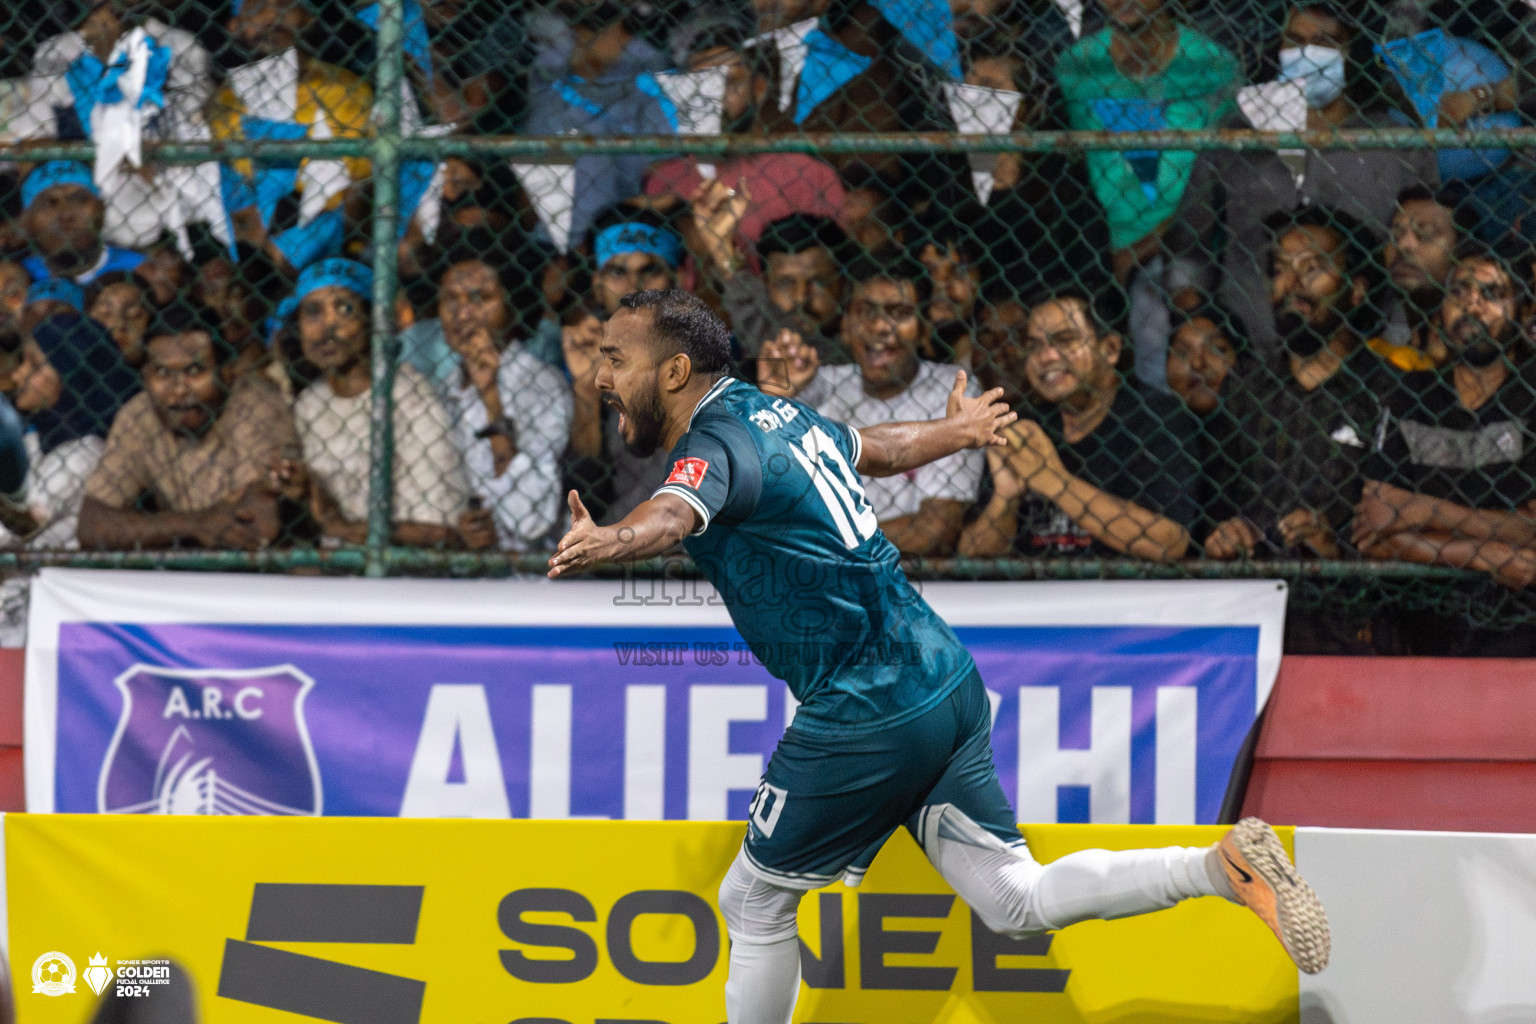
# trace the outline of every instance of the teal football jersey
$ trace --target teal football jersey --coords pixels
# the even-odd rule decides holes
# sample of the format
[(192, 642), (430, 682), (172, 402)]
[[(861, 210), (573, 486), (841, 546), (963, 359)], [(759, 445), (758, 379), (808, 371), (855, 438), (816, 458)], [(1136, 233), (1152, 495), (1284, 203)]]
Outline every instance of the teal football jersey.
[(676, 495), (696, 511), (702, 523), (684, 546), (723, 597), (735, 625), (757, 659), (786, 683), (801, 706), (795, 717), (796, 727), (850, 733), (902, 722), (937, 705), (974, 669), (970, 654), (903, 575), (897, 551), (880, 530), (856, 471), (862, 441), (857, 431), (792, 400), (769, 397), (750, 384), (726, 376), (697, 405), (688, 428), (669, 456), (670, 474), (656, 493)]

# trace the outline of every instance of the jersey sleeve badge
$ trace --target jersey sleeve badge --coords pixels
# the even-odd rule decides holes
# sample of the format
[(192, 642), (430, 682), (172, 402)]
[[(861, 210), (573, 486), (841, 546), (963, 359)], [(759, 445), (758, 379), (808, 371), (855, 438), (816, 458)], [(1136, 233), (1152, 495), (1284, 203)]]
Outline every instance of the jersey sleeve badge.
[(665, 484), (683, 484), (696, 491), (700, 489), (709, 465), (708, 460), (692, 457), (687, 457), (677, 460), (670, 474), (665, 480)]

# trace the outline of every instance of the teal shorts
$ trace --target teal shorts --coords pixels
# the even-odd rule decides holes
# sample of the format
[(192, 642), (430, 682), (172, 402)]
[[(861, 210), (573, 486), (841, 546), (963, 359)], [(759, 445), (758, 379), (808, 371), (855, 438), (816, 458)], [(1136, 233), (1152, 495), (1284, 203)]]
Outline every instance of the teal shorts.
[(917, 818), (925, 806), (950, 803), (1008, 845), (1021, 842), (1014, 815), (998, 781), (990, 744), (991, 716), (988, 695), (975, 670), (937, 707), (910, 721), (865, 735), (838, 738), (789, 726), (779, 743), (751, 805), (745, 853), (763, 879), (790, 888), (811, 889), (826, 885), (845, 873), (856, 882), (895, 829), (905, 824), (915, 835)]

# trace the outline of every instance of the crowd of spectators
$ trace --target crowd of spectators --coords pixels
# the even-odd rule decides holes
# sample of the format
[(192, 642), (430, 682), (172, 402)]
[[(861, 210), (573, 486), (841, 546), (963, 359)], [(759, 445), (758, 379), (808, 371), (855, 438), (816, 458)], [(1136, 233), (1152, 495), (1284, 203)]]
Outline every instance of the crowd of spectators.
[[(628, 291), (681, 287), (703, 296), (733, 327), (737, 376), (855, 425), (942, 416), (959, 368), (971, 389), (1000, 387), (1021, 413), (1007, 448), (962, 454), (865, 487), (884, 532), (909, 557), (1396, 559), (1472, 570), (1512, 593), (1536, 579), (1535, 162), (1522, 150), (1334, 147), (1302, 150), (1104, 150), (996, 154), (772, 153), (713, 159), (636, 151), (542, 164), (467, 157), (406, 161), (401, 175), (394, 375), (392, 541), (427, 548), (541, 552), (559, 535), (569, 487), (605, 522), (620, 519), (663, 481), (666, 453), (633, 451), (597, 383), (603, 325)], [(24, 422), (31, 469), (21, 512), (5, 516), (6, 543), (41, 548), (246, 548), (362, 542), (372, 488), (373, 200), (368, 160), (251, 155), (193, 165), (141, 162), (137, 140), (270, 143), (364, 137), (371, 131), (377, 7), (358, 0), (19, 0), (0, 20), (0, 136), (22, 159), (0, 165), (0, 387)], [(1305, 0), (653, 0), (406, 0), (402, 130), (411, 135), (648, 135), (1255, 128), (1281, 130), (1521, 125), (1536, 115), (1536, 7), (1522, 0), (1400, 0), (1367, 6)], [(88, 138), (97, 164), (23, 159), (31, 146)], [(1369, 625), (1334, 621), (1317, 630), (1359, 636)]]

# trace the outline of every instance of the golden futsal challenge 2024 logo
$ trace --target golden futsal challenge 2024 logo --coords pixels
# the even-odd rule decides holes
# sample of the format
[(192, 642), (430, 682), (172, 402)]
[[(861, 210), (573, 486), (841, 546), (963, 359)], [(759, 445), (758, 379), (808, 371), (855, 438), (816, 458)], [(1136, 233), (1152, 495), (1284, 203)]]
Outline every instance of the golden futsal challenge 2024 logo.
[[(170, 985), (170, 961), (165, 959), (117, 960), (115, 968), (109, 965), (109, 958), (98, 952), (88, 958), (86, 969), (78, 975), (96, 996), (101, 996), (116, 979), (116, 996), (128, 998), (149, 996), (151, 986)], [(74, 994), (76, 990), (77, 971), (73, 958), (57, 950), (43, 953), (35, 960), (32, 968), (33, 994), (55, 997)]]

